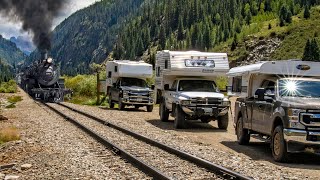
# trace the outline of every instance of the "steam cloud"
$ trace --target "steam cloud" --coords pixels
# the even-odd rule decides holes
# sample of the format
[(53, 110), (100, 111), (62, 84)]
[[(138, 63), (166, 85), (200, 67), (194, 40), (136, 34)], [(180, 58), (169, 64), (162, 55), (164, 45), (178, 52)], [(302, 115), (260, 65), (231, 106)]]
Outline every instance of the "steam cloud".
[(34, 33), (33, 41), (40, 51), (46, 51), (51, 49), (51, 42), (50, 35), (53, 18), (57, 16), (60, 10), (63, 6), (66, 0), (0, 0), (0, 13), (12, 19), (17, 19), (22, 22), (22, 29), (29, 32), (30, 31)]

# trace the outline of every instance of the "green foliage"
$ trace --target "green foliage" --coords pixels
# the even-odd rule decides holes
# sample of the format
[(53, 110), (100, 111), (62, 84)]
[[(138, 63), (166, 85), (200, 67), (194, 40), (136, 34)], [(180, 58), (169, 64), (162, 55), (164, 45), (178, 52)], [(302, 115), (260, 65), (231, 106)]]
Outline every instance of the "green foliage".
[(316, 40), (316, 39), (311, 40), (311, 42), (308, 38), (306, 45), (302, 59), (304, 61), (320, 61), (320, 52), (318, 44)]
[[(4, 39), (0, 34), (0, 61), (2, 58), (3, 63), (6, 63), (12, 66), (14, 66), (18, 64), (19, 62), (23, 62), (27, 57), (21, 50), (17, 48), (16, 44), (6, 39)], [(0, 68), (0, 71), (2, 74), (3, 70), (2, 72)]]
[(10, 96), (12, 97), (8, 97), (7, 100), (11, 103), (15, 103), (19, 102), (23, 100), (21, 96)]
[(310, 17), (310, 11), (308, 6), (305, 6), (304, 13), (304, 17), (305, 19), (309, 19)]
[(16, 93), (17, 91), (17, 85), (15, 81), (13, 80), (8, 81), (10, 82), (2, 82), (0, 85), (0, 93)]
[(7, 82), (11, 79), (13, 78), (13, 69), (7, 64), (1, 60), (1, 57), (0, 59), (0, 83), (3, 82)]
[(96, 86), (97, 88), (96, 76), (94, 75), (78, 75), (74, 77), (65, 77), (65, 84), (66, 88), (69, 88), (73, 90), (75, 96), (94, 97), (96, 94)]

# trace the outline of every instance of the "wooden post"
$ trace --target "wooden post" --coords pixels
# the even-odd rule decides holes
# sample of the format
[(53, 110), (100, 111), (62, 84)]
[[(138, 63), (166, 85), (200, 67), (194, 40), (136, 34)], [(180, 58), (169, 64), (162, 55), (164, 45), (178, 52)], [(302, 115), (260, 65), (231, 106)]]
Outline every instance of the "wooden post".
[(96, 105), (99, 105), (100, 103), (100, 74), (101, 73), (97, 72), (97, 100)]

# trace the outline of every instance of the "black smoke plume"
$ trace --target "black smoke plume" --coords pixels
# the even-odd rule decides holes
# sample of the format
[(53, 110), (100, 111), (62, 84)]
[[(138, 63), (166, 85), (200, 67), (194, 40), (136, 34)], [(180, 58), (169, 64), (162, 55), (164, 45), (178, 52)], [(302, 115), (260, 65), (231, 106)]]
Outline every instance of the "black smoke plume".
[(34, 36), (33, 41), (40, 51), (47, 51), (51, 49), (51, 42), (50, 37), (53, 18), (57, 16), (60, 10), (63, 6), (66, 0), (0, 0), (0, 13), (5, 16), (9, 17), (11, 19), (17, 19), (22, 22), (22, 29), (28, 32), (32, 31)]

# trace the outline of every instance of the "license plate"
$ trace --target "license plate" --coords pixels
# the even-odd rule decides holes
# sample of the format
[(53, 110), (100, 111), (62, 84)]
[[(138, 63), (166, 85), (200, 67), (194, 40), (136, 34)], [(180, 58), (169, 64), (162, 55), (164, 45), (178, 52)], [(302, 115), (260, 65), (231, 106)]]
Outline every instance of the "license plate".
[(204, 108), (204, 112), (207, 114), (211, 114), (213, 111), (213, 109), (211, 108)]
[(142, 102), (144, 100), (141, 98), (137, 98), (138, 103), (139, 102)]

